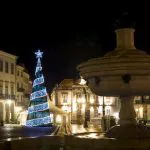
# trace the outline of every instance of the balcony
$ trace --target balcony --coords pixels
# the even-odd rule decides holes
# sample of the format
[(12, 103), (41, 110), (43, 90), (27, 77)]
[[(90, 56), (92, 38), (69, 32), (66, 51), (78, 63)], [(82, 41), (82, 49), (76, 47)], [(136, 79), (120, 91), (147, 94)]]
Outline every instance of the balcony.
[(22, 88), (19, 88), (18, 87), (17, 92), (23, 92), (26, 91)]
[(16, 96), (15, 98), (15, 95), (4, 94), (0, 94), (0, 99), (4, 99), (4, 100), (8, 99), (15, 100)]
[(93, 103), (88, 102), (86, 103), (90, 106), (99, 106), (101, 105), (97, 102), (93, 102)]
[(24, 97), (26, 98), (30, 98), (30, 93), (24, 93)]
[(16, 102), (16, 106), (21, 106), (25, 104), (22, 102)]
[(10, 95), (10, 99), (15, 100), (16, 99), (15, 95)]
[(135, 104), (150, 104), (150, 99), (144, 99), (142, 100), (135, 100)]

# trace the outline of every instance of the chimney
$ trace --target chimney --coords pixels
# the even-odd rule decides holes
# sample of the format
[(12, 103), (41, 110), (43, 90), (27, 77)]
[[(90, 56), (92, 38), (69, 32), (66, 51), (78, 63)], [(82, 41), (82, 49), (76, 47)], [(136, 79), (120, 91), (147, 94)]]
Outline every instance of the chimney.
[(116, 50), (123, 49), (135, 49), (134, 42), (134, 32), (135, 30), (131, 28), (121, 28), (119, 29), (118, 29), (114, 32), (116, 32), (116, 36), (117, 44)]

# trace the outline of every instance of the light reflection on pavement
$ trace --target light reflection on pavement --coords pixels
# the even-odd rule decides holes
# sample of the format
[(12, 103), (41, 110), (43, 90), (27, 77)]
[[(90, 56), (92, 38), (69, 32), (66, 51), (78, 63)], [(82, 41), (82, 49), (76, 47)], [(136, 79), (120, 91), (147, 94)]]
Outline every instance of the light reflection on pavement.
[(13, 138), (21, 139), (23, 137), (28, 137), (32, 138), (33, 137), (37, 137), (45, 135), (49, 135), (54, 131), (55, 127), (31, 127), (15, 126), (3, 126), (5, 127), (0, 127), (0, 140), (2, 140), (7, 139), (8, 141), (12, 139)]
[(81, 138), (92, 138), (97, 139), (104, 138), (104, 133), (90, 133), (86, 134), (76, 135), (76, 137)]
[(71, 126), (71, 130), (73, 134), (79, 133), (92, 132), (101, 132), (101, 128), (99, 127), (89, 126), (88, 128), (84, 128), (83, 125), (72, 124)]

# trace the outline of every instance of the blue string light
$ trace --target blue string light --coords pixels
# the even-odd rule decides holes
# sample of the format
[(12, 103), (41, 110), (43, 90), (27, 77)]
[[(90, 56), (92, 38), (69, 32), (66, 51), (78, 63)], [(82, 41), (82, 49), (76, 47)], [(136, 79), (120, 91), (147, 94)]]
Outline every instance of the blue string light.
[(43, 74), (42, 76), (34, 80), (33, 84), (33, 88), (34, 87), (37, 85), (44, 83), (44, 79)]
[(26, 121), (26, 126), (39, 126), (45, 124), (43, 125), (51, 123), (51, 119), (50, 116), (48, 116), (46, 117), (40, 118), (29, 120)]
[(31, 94), (30, 99), (31, 100), (32, 100), (46, 96), (47, 96), (47, 93), (46, 88), (35, 92)]
[(49, 107), (48, 102), (41, 104), (32, 106), (28, 108), (28, 114), (30, 114), (34, 112), (41, 111), (43, 111), (49, 109)]
[(37, 65), (35, 73), (37, 73), (37, 72), (42, 70), (42, 68), (40, 58), (42, 58), (43, 52), (39, 52), (41, 51), (39, 49), (38, 52), (34, 53), (36, 54), (36, 58), (38, 58)]
[(49, 109), (49, 106), (47, 100), (47, 94), (46, 87), (44, 87), (44, 78), (42, 73), (41, 72), (42, 68), (41, 64), (41, 60), (43, 52), (39, 52), (41, 51), (39, 49), (38, 52), (34, 53), (36, 54), (37, 62), (37, 64), (35, 72), (36, 79), (33, 82), (33, 93), (31, 93), (30, 98), (31, 101), (30, 106), (28, 109), (28, 115), (26, 123), (26, 126), (32, 126), (30, 127), (48, 125), (52, 122), (51, 121)]

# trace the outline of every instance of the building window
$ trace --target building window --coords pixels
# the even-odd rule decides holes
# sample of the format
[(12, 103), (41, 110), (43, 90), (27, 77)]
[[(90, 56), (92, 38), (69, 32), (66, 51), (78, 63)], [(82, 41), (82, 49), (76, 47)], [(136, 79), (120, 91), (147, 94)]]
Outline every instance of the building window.
[(14, 83), (12, 81), (11, 86), (11, 95), (14, 95)]
[(5, 94), (8, 95), (8, 89), (9, 87), (8, 86), (9, 82), (7, 81), (5, 81)]
[(67, 103), (67, 95), (63, 95), (63, 103)]
[(17, 102), (19, 102), (19, 95), (17, 95)]
[(91, 94), (86, 92), (85, 95), (86, 93), (87, 98), (87, 102), (89, 102), (90, 98), (90, 96)]
[(83, 96), (82, 95), (81, 93), (76, 93), (76, 98), (79, 99)]
[(21, 102), (23, 102), (23, 95), (21, 95)]
[(5, 62), (5, 73), (8, 73), (8, 62)]
[(17, 76), (19, 76), (19, 71), (17, 71)]
[(3, 91), (3, 82), (4, 81), (0, 80), (0, 95), (2, 95)]
[(95, 108), (94, 111), (94, 117), (98, 117), (98, 108)]
[(21, 83), (21, 87), (23, 90), (23, 83)]
[(90, 98), (90, 102), (92, 105), (95, 101), (95, 99), (94, 95), (91, 95)]
[(11, 74), (14, 74), (14, 64), (12, 62), (11, 67)]
[(95, 101), (97, 105), (99, 102), (98, 96), (95, 95), (94, 98), (95, 96)]
[(134, 99), (135, 101), (138, 100), (140, 101), (141, 100), (141, 96), (135, 96)]
[(17, 82), (17, 91), (19, 88), (19, 82)]
[(145, 100), (149, 100), (150, 99), (149, 96), (145, 96), (144, 98)]
[(111, 112), (111, 107), (110, 106), (106, 106), (105, 111), (107, 113), (104, 113), (108, 116), (110, 116)]
[(80, 93), (76, 93), (76, 97), (77, 103), (85, 103), (86, 101), (85, 102), (85, 97)]
[(104, 101), (105, 105), (112, 105), (113, 101), (113, 98), (111, 97), (105, 97), (105, 99), (104, 100), (106, 101)]
[(67, 103), (68, 94), (66, 93), (62, 93), (62, 97), (63, 103)]
[(3, 72), (3, 62), (4, 61), (0, 60), (0, 72)]
[(21, 72), (21, 77), (23, 77), (23, 72)]

